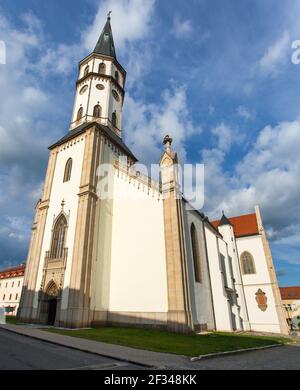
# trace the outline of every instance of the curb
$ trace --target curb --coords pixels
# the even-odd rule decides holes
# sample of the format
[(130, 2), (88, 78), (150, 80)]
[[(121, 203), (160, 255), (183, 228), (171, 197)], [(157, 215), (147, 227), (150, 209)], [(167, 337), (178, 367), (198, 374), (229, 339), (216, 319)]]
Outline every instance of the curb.
[(204, 355), (189, 358), (192, 363), (193, 362), (201, 360), (214, 358), (219, 357), (228, 356), (237, 354), (241, 354), (249, 352), (264, 350), (283, 346), (286, 344), (272, 344), (272, 345), (261, 347), (250, 348), (246, 349), (242, 349), (231, 351), (221, 352)]
[[(72, 347), (74, 346), (65, 345), (61, 343), (44, 339), (40, 337), (21, 333), (16, 330), (12, 329), (7, 329), (7, 328), (0, 325), (0, 329), (2, 329), (9, 332), (40, 341), (51, 344), (56, 345), (73, 350), (75, 350), (107, 358), (112, 359), (118, 360), (125, 363), (129, 363), (132, 364), (149, 369), (155, 369), (158, 367), (144, 363), (139, 362), (132, 360), (103, 354), (92, 351), (86, 348)], [(71, 337), (73, 336), (68, 336)]]

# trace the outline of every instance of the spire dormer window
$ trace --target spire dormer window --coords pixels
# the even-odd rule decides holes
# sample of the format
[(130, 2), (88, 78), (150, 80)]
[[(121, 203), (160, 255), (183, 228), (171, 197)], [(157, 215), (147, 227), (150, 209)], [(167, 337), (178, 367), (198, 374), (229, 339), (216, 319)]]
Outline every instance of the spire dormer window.
[(84, 70), (84, 76), (88, 75), (89, 71), (89, 65), (87, 65)]

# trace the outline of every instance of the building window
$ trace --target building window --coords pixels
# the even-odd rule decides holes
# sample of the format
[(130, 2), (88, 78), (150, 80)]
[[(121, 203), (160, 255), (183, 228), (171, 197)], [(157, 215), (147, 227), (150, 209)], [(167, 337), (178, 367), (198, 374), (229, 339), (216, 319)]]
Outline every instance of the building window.
[(243, 252), (240, 259), (241, 259), (241, 263), (243, 272), (243, 274), (247, 275), (254, 274), (256, 273), (254, 261), (253, 257), (249, 252), (245, 251), (246, 252)]
[(9, 298), (10, 302), (12, 298), (12, 294), (10, 294)]
[(17, 302), (18, 298), (18, 294), (17, 293), (15, 299)]
[(100, 118), (102, 115), (102, 110), (100, 105), (98, 103), (94, 108), (93, 113), (93, 117), (95, 117)]
[(117, 127), (117, 116), (116, 112), (113, 112), (112, 115), (112, 125), (115, 127)]
[(105, 63), (100, 63), (99, 66), (98, 73), (102, 74), (106, 74), (106, 67)]
[(220, 258), (221, 272), (223, 279), (223, 283), (225, 288), (229, 287), (228, 286), (228, 283), (226, 270), (225, 259), (224, 255), (220, 254)]
[(3, 301), (5, 301), (6, 295), (4, 293), (3, 297)]
[(66, 232), (67, 228), (67, 223), (66, 219), (64, 215), (61, 215), (57, 221), (56, 221), (53, 232), (51, 247), (50, 255), (51, 259), (62, 259), (63, 257), (63, 253), (64, 249)]
[(80, 107), (79, 111), (78, 109), (77, 117), (77, 121), (81, 120), (83, 116), (83, 107)]
[(86, 76), (89, 72), (89, 66), (86, 66), (86, 67), (84, 71), (84, 76)]
[(67, 182), (70, 181), (71, 177), (72, 167), (72, 158), (69, 158), (65, 166), (64, 177), (63, 182)]
[(191, 235), (192, 249), (193, 259), (194, 269), (195, 281), (199, 283), (201, 283), (202, 282), (200, 261), (200, 249), (197, 235), (197, 231), (194, 224), (192, 224), (191, 227)]
[(20, 280), (18, 283), (18, 287), (20, 287)]
[(115, 71), (115, 79), (118, 84), (119, 84), (119, 75), (118, 71)]

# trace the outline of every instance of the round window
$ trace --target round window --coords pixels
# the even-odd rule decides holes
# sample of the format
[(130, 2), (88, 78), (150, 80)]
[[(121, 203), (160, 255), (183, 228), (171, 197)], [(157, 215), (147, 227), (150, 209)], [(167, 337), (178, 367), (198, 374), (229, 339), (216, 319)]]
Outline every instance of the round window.
[(104, 90), (105, 86), (104, 88), (104, 85), (100, 84), (97, 84), (96, 87), (98, 90)]

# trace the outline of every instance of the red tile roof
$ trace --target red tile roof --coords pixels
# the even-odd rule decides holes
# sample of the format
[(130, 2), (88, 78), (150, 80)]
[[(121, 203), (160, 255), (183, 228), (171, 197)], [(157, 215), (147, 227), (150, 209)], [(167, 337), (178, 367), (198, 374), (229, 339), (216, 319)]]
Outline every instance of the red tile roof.
[(10, 268), (0, 271), (0, 279), (4, 279), (17, 277), (24, 276), (26, 265), (18, 265), (20, 266)]
[(283, 300), (296, 299), (300, 299), (300, 286), (296, 286), (292, 287), (288, 287), (280, 288), (281, 297)]
[[(259, 231), (257, 223), (256, 214), (254, 213), (252, 214), (245, 215), (229, 218), (228, 218), (231, 223), (232, 223), (234, 230), (235, 236), (238, 237), (250, 236), (254, 235), (259, 234)], [(218, 228), (220, 221), (221, 220), (217, 220), (211, 222), (215, 228)]]

